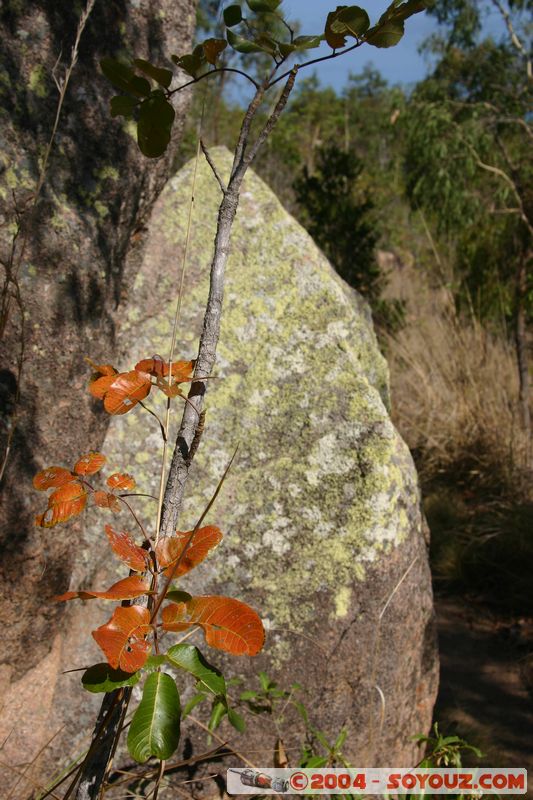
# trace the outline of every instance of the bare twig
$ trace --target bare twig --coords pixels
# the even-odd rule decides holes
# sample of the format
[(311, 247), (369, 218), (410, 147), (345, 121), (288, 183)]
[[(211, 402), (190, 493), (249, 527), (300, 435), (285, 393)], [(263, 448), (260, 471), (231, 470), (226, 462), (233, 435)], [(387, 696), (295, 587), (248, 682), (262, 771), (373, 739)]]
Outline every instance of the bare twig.
[[(316, 58), (302, 64), (295, 66), (299, 69), (303, 69), (313, 65), (334, 59), (353, 51), (360, 47), (364, 42), (364, 40), (360, 40), (355, 44), (342, 50), (335, 51), (329, 55)], [(292, 69), (275, 78), (269, 83), (268, 88), (270, 88), (283, 80), (289, 76)]]
[(166, 762), (162, 759), (159, 764), (159, 768), (156, 776), (156, 780), (154, 789), (152, 793), (153, 800), (157, 800), (162, 779), (165, 771)]
[(504, 6), (501, 0), (492, 0), (492, 4), (497, 8), (504, 21), (509, 33), (512, 43), (515, 48), (525, 60), (527, 75), (531, 81), (533, 77), (532, 61), (529, 53), (516, 32), (509, 11)]
[[(242, 123), (229, 182), (220, 205), (210, 276), (210, 286), (193, 382), (177, 436), (175, 448), (165, 488), (162, 513), (160, 518), (159, 535), (165, 537), (173, 534), (177, 527), (178, 518), (191, 463), (190, 452), (200, 421), (207, 380), (214, 366), (220, 331), (225, 269), (229, 251), (230, 234), (237, 209), (242, 181), (259, 148), (275, 125), (287, 102), (296, 76), (296, 70), (292, 70), (283, 92), (267, 122), (249, 153), (246, 152), (252, 122), (261, 104), (267, 85), (258, 86)], [(120, 729), (119, 721), (123, 716), (121, 706), (128, 703), (131, 692), (119, 698), (117, 692), (106, 695), (100, 714), (102, 716), (105, 703), (113, 699), (117, 706), (113, 721), (102, 734), (93, 740), (94, 752), (86, 759), (80, 770), (77, 800), (95, 800), (117, 740)], [(197, 525), (198, 528), (218, 493), (220, 485)], [(152, 618), (156, 615), (163, 600), (159, 600), (152, 612)], [(164, 598), (168, 583), (160, 594), (160, 598)], [(78, 775), (69, 789), (69, 793), (78, 779)]]
[(220, 187), (223, 194), (224, 195), (226, 191), (226, 188), (221, 178), (206, 146), (204, 142), (200, 138), (200, 145), (206, 159)]
[(12, 797), (15, 790), (19, 784), (26, 775), (27, 771), (31, 768), (44, 751), (46, 750), (53, 740), (63, 729), (66, 725), (62, 725), (41, 747), (33, 758), (24, 768), (18, 779), (12, 787), (9, 792), (7, 796), (6, 800), (11, 800)]
[[(113, 774), (108, 781), (108, 786), (116, 787), (134, 779), (155, 777), (158, 772), (158, 768), (150, 769), (140, 772), (131, 772), (134, 767), (139, 765), (132, 765), (132, 766), (114, 770)], [(176, 762), (167, 764), (165, 770), (166, 774), (179, 770), (186, 766), (194, 765), (203, 761), (216, 757), (227, 743), (219, 745), (206, 753)], [(126, 779), (116, 780), (113, 779), (114, 774), (119, 775), (128, 775)]]
[[(225, 746), (227, 743), (214, 731), (208, 728), (204, 723), (193, 716), (189, 714), (188, 717), (190, 720), (214, 738), (220, 743)], [(233, 748), (232, 749), (233, 753), (251, 768), (255, 769), (256, 765), (251, 762), (241, 753)]]
[[(177, 339), (177, 334), (181, 311), (186, 271), (187, 266), (192, 224), (193, 210), (200, 150), (200, 141), (202, 132), (205, 109), (205, 95), (198, 132), (198, 142), (194, 166), (184, 249), (183, 252), (177, 300), (175, 309), (168, 366), (168, 379), (170, 384), (172, 373), (172, 367)], [(170, 430), (170, 422), (172, 406), (170, 395), (167, 399), (165, 421), (163, 432), (163, 438), (164, 442), (161, 463), (160, 480), (156, 521), (155, 545), (159, 538), (164, 497), (167, 475), (166, 471), (167, 465), (168, 441)], [(190, 402), (187, 397), (186, 404)]]
[[(22, 777), (25, 777), (26, 781), (32, 785), (36, 790), (40, 791), (43, 788), (31, 778), (26, 775), (26, 769), (23, 771), (6, 762), (0, 760), (0, 764), (3, 768), (7, 769), (20, 776), (19, 781), (20, 781)], [(56, 800), (61, 800), (56, 794), (50, 793), (47, 795), (52, 797)], [(32, 795), (34, 794), (32, 791)]]
[[(417, 555), (411, 562), (398, 581), (388, 596), (379, 614), (376, 628), (372, 658), (371, 662), (370, 685), (375, 689), (379, 696), (380, 700), (380, 718), (379, 731), (381, 731), (383, 725), (386, 705), (385, 697), (383, 692), (376, 682), (377, 667), (381, 642), (381, 629), (384, 616), (392, 600), (402, 585), (417, 562), (419, 558)], [(371, 723), (368, 738), (368, 752), (372, 753), (375, 735), (374, 727)]]
[(115, 749), (119, 734), (131, 695), (131, 688), (127, 687), (106, 694), (100, 708), (95, 731), (91, 745), (73, 780), (69, 786), (63, 800), (68, 800), (79, 781), (75, 800), (96, 800), (100, 794), (100, 790), (110, 762), (111, 756)]
[[(260, 87), (252, 100), (243, 121), (236, 149), (229, 183), (219, 208), (218, 222), (210, 278), (210, 287), (195, 370), (195, 378), (203, 379), (209, 376), (214, 366), (219, 336), (224, 289), (225, 268), (229, 252), (230, 235), (239, 200), (239, 192), (246, 172), (264, 141), (275, 125), (287, 102), (297, 74), (295, 68), (290, 74), (285, 87), (273, 111), (254, 145), (246, 152), (252, 122), (264, 96), (265, 87)], [(191, 462), (189, 458), (190, 450), (198, 425), (206, 387), (205, 383), (197, 382), (191, 386), (189, 398), (197, 414), (193, 414), (189, 405), (185, 406), (166, 486), (161, 527), (161, 536), (171, 536), (176, 527)]]
[(229, 72), (238, 74), (246, 79), (253, 84), (256, 89), (259, 89), (259, 84), (249, 75), (243, 71), (235, 68), (225, 67), (215, 68), (183, 84), (168, 92), (168, 96), (170, 96), (185, 89), (186, 88), (198, 83), (206, 78), (211, 77), (216, 74), (225, 73)]

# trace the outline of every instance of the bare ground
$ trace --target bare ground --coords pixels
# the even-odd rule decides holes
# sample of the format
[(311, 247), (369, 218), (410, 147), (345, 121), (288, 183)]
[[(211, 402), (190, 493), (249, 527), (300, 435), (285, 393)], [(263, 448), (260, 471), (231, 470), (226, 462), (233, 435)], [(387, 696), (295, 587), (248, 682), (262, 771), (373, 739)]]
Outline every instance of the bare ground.
[[(488, 766), (501, 767), (526, 767), (531, 777), (533, 765), (533, 618), (505, 618), (464, 598), (437, 598), (436, 603), (440, 644), (441, 674), (440, 688), (434, 718), (439, 721), (442, 732), (457, 734), (482, 750), (484, 754), (483, 763)], [(530, 777), (529, 797), (533, 797)]]

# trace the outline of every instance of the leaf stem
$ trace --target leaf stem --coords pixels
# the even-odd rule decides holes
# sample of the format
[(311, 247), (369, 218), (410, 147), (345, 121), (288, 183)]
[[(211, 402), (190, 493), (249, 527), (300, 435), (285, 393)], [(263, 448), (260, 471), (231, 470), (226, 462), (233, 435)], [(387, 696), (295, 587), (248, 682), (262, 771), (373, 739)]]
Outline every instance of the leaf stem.
[(201, 81), (216, 74), (229, 72), (238, 74), (245, 78), (253, 84), (256, 89), (259, 89), (259, 84), (249, 75), (243, 71), (235, 68), (225, 67), (215, 68), (179, 86), (174, 89), (167, 92), (167, 98), (182, 90), (200, 82)]
[[(309, 66), (337, 58), (355, 50), (365, 43), (364, 40), (359, 40), (353, 45), (342, 50), (336, 51), (326, 56), (319, 57), (299, 65), (296, 65), (298, 69), (303, 69)], [(289, 70), (277, 77), (268, 84), (267, 90), (271, 88), (279, 82), (286, 78), (290, 75), (291, 70)]]
[(119, 499), (127, 508), (137, 524), (141, 530), (146, 541), (151, 541), (145, 529), (140, 520), (129, 503), (129, 502), (124, 499), (125, 496), (117, 495), (117, 499)]

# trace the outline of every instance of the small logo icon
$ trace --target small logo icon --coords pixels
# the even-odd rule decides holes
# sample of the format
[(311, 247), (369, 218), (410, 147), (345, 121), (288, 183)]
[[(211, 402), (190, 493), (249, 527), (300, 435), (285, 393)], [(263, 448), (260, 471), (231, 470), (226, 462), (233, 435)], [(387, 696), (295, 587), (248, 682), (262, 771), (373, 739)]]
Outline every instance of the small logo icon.
[(290, 785), (293, 790), (298, 791), (302, 791), (306, 789), (309, 782), (308, 778), (306, 774), (301, 772), (296, 772), (291, 775), (290, 781)]
[(259, 772), (252, 769), (245, 769), (239, 770), (231, 769), (228, 771), (238, 774), (243, 785), (264, 789), (270, 789), (277, 793), (283, 793), (288, 791), (289, 787), (289, 781), (284, 779), (273, 777), (265, 773)]

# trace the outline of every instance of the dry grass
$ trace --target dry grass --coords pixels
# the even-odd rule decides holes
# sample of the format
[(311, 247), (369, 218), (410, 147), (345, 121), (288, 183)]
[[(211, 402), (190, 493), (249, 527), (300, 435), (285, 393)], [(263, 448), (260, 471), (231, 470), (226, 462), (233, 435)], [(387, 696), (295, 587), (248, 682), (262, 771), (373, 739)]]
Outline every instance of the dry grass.
[(393, 413), (396, 424), (415, 455), (424, 485), (448, 474), (467, 471), (472, 482), (495, 487), (497, 483), (503, 492), (528, 491), (528, 443), (521, 428), (518, 401), (518, 380), (513, 346), (504, 337), (488, 332), (474, 319), (463, 319), (456, 314), (450, 292), (446, 288), (431, 289), (413, 267), (405, 267), (392, 275), (389, 293), (404, 300), (407, 309), (406, 324), (402, 330), (387, 339), (387, 354), (391, 370)]
[(448, 289), (430, 287), (412, 267), (401, 267), (392, 272), (388, 294), (406, 302), (406, 327), (384, 340), (391, 372), (393, 420), (412, 450), (419, 471), (426, 515), (431, 529), (431, 554), (432, 572), (438, 588), (474, 596), (510, 614), (533, 613), (533, 598), (530, 590), (533, 567), (533, 482), (528, 460), (528, 443), (520, 424), (517, 371), (513, 346), (501, 335), (488, 332), (476, 320), (458, 317)]

